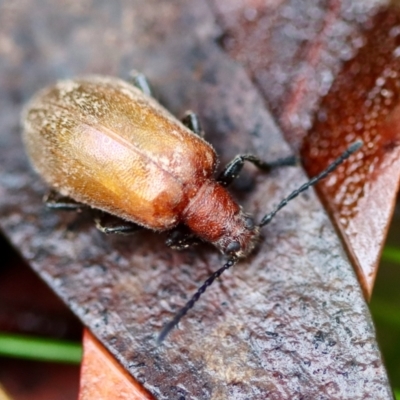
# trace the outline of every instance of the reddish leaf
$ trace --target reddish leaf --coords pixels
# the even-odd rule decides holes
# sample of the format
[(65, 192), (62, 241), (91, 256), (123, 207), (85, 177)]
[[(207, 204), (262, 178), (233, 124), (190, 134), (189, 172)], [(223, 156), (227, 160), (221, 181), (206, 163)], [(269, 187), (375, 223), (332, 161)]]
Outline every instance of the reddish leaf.
[(125, 371), (122, 367), (89, 331), (85, 329), (83, 342), (84, 350), (84, 355), (82, 363), (82, 368), (79, 398), (81, 400), (103, 399), (126, 400), (150, 400), (154, 398)]
[(400, 181), (400, 9), (394, 8), (380, 14), (375, 18), (374, 27), (366, 33), (366, 45), (360, 50), (355, 58), (345, 64), (342, 71), (335, 81), (328, 95), (323, 99), (314, 125), (304, 143), (303, 150), (307, 169), (311, 175), (315, 174), (320, 166), (335, 158), (349, 143), (361, 138), (365, 144), (361, 152), (319, 186), (324, 199), (331, 211), (357, 267), (360, 280), (363, 284), (367, 297), (371, 295), (380, 257), (395, 204)]
[[(226, 31), (223, 42), (229, 53), (245, 65), (261, 89), (278, 118), (292, 146), (297, 149), (310, 126), (311, 130), (304, 144), (302, 154), (309, 176), (315, 175), (357, 138), (362, 138), (366, 144), (361, 152), (320, 186), (324, 202), (330, 211), (356, 267), (359, 278), (368, 299), (371, 294), (380, 256), (391, 217), (400, 179), (400, 167), (398, 142), (400, 133), (397, 127), (398, 82), (399, 9), (394, 6), (371, 18), (385, 2), (379, 1), (368, 2), (356, 1), (347, 7), (344, 2), (334, 1), (318, 4), (307, 0), (304, 4), (286, 1), (269, 5), (238, 1), (228, 3), (215, 2), (220, 20)], [(346, 63), (318, 110), (316, 121), (312, 122), (317, 104), (329, 88), (343, 61), (351, 57), (358, 55)]]
[(312, 125), (313, 117), (321, 97), (326, 94), (344, 61), (352, 58), (364, 43), (363, 26), (369, 26), (372, 18), (380, 8), (387, 5), (387, 0), (374, 0), (370, 1), (356, 0), (349, 2), (338, 0), (323, 1), (313, 0), (285, 0), (277, 2), (267, 2), (239, 0), (220, 2), (214, 0), (213, 4), (224, 32), (222, 43), (229, 54), (242, 63), (260, 88), (270, 107), (280, 122), (286, 137), (292, 147), (298, 149), (307, 131)]

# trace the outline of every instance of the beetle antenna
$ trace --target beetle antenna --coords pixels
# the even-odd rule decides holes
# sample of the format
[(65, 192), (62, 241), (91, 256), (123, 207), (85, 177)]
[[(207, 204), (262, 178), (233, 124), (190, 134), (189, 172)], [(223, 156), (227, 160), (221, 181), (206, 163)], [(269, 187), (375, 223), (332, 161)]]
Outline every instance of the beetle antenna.
[[(261, 227), (267, 225), (279, 211), (297, 196), (326, 177), (332, 172), (352, 154), (360, 148), (364, 143), (360, 140), (355, 142), (333, 162), (328, 167), (315, 177), (305, 183), (280, 202), (278, 206), (270, 213), (263, 217), (259, 225)], [(195, 304), (210, 285), (226, 271), (237, 263), (238, 259), (237, 257), (232, 257), (219, 269), (209, 276), (192, 297), (175, 315), (172, 320), (167, 323), (162, 329), (157, 339), (157, 345), (161, 344), (172, 330)]]
[(310, 187), (314, 185), (326, 177), (332, 172), (352, 154), (360, 148), (364, 144), (360, 139), (349, 146), (347, 150), (345, 151), (334, 161), (324, 170), (319, 174), (305, 183), (280, 202), (278, 206), (270, 213), (264, 216), (261, 221), (259, 225), (261, 227), (267, 225), (280, 210), (285, 206), (293, 199), (306, 190)]
[(238, 260), (236, 257), (232, 257), (232, 258), (228, 260), (224, 266), (220, 268), (207, 278), (205, 282), (200, 287), (192, 297), (186, 304), (186, 305), (179, 310), (175, 315), (173, 319), (166, 324), (162, 329), (157, 339), (157, 343), (158, 345), (162, 343), (169, 333), (180, 321), (194, 305), (199, 299), (209, 286), (227, 270), (236, 264)]

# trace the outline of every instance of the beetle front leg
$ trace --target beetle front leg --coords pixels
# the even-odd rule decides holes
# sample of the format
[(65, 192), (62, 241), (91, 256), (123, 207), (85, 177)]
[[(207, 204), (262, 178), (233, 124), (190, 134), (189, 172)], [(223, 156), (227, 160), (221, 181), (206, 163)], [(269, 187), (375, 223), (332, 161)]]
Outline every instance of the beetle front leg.
[(181, 121), (188, 128), (197, 135), (203, 138), (204, 136), (204, 129), (203, 131), (198, 115), (193, 112), (189, 110), (185, 114)]
[(201, 242), (196, 236), (192, 234), (188, 228), (182, 225), (183, 226), (179, 226), (171, 231), (165, 243), (169, 247), (175, 250), (182, 250), (194, 245), (195, 245)]
[(133, 85), (139, 89), (145, 94), (151, 97), (153, 97), (152, 91), (148, 80), (145, 75), (135, 70), (132, 70), (129, 75), (130, 75), (129, 80)]
[(78, 212), (82, 210), (82, 208), (86, 207), (84, 204), (77, 202), (71, 198), (64, 196), (60, 195), (57, 191), (51, 190), (44, 196), (43, 200), (46, 206), (51, 209), (63, 211), (74, 211)]
[(298, 160), (297, 156), (291, 156), (284, 158), (279, 159), (272, 162), (266, 162), (261, 160), (257, 157), (253, 155), (237, 155), (232, 161), (228, 163), (224, 169), (219, 175), (217, 180), (221, 185), (225, 187), (229, 185), (237, 178), (241, 171), (244, 165), (244, 161), (249, 161), (257, 167), (262, 170), (268, 172), (274, 168), (285, 166), (293, 166), (297, 164)]
[(93, 210), (94, 216), (94, 221), (97, 229), (106, 234), (131, 234), (143, 229), (143, 227), (131, 222), (122, 219), (112, 215), (99, 210)]

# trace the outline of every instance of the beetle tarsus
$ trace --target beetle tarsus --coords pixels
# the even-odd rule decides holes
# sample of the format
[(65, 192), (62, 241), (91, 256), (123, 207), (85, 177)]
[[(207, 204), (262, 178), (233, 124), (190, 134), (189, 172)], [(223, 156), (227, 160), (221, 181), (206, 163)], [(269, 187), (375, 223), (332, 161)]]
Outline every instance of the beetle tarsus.
[(63, 211), (76, 211), (74, 212), (80, 211), (86, 206), (78, 202), (69, 197), (60, 195), (57, 191), (51, 190), (44, 196), (43, 200), (46, 206), (51, 209)]
[(139, 89), (145, 94), (148, 96), (152, 97), (153, 96), (151, 87), (150, 86), (149, 82), (145, 75), (135, 70), (130, 71), (130, 76), (129, 80), (133, 85)]
[(200, 241), (196, 236), (191, 233), (189, 229), (184, 226), (179, 226), (171, 231), (165, 243), (169, 248), (180, 251), (192, 246), (197, 245)]
[(159, 335), (157, 339), (157, 345), (161, 344), (170, 332), (180, 321), (194, 305), (198, 301), (201, 296), (214, 281), (218, 278), (227, 270), (233, 266), (237, 263), (237, 258), (231, 258), (219, 269), (209, 276), (203, 284), (199, 288), (189, 301), (187, 302), (185, 306), (180, 309), (175, 315), (173, 319), (164, 326)]
[(296, 156), (290, 156), (285, 158), (281, 158), (276, 160), (272, 162), (267, 162), (260, 160), (257, 156), (249, 154), (243, 155), (237, 155), (232, 161), (228, 163), (224, 169), (220, 174), (217, 179), (220, 184), (225, 187), (229, 186), (239, 175), (244, 165), (245, 160), (251, 163), (260, 169), (267, 172), (274, 168), (285, 166), (293, 166), (297, 164), (299, 160)]
[(189, 110), (185, 114), (181, 121), (188, 128), (197, 135), (203, 138), (205, 134), (203, 129), (202, 128), (199, 118), (197, 114)]
[(99, 210), (93, 210), (94, 216), (94, 220), (96, 228), (102, 232), (106, 234), (117, 234), (128, 235), (136, 232), (144, 228), (134, 223), (127, 221), (104, 212)]
[(261, 221), (259, 225), (261, 227), (267, 225), (280, 210), (284, 207), (293, 199), (306, 190), (320, 181), (326, 177), (363, 145), (363, 141), (359, 140), (350, 145), (346, 151), (344, 152), (324, 170), (319, 174), (305, 183), (280, 202), (276, 208), (270, 213), (264, 216)]

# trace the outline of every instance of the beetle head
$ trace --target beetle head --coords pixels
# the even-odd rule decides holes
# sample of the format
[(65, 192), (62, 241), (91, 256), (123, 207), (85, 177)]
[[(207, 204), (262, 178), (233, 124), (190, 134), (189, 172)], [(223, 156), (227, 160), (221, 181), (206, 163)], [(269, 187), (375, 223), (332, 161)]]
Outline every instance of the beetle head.
[(226, 221), (226, 230), (224, 235), (219, 238), (215, 244), (223, 254), (237, 258), (243, 258), (249, 255), (257, 244), (260, 234), (259, 226), (255, 224), (253, 218), (246, 214), (241, 209), (240, 212), (232, 217), (232, 218)]

